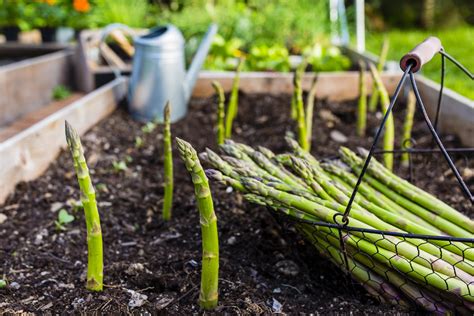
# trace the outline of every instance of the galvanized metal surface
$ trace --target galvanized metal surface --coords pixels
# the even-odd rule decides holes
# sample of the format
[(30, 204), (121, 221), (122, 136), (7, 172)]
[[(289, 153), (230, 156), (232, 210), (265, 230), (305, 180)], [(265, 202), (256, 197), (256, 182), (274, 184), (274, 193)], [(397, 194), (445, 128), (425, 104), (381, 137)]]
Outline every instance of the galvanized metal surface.
[(167, 101), (171, 101), (171, 121), (175, 122), (186, 115), (188, 102), (200, 69), (206, 57), (214, 35), (217, 30), (216, 26), (212, 25), (203, 39), (187, 74), (185, 68), (184, 39), (180, 31), (171, 24), (154, 30), (148, 34), (135, 39), (135, 53), (133, 61), (133, 67), (129, 90), (129, 111), (134, 118), (141, 121), (149, 121), (155, 119), (162, 122), (163, 116), (163, 109)]

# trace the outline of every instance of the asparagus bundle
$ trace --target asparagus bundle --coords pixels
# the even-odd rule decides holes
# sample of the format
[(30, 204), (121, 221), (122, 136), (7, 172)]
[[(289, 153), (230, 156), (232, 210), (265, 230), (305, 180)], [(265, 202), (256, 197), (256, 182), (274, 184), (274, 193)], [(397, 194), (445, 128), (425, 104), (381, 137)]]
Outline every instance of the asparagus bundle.
[[(345, 262), (340, 243), (340, 230), (334, 227), (336, 215), (344, 212), (365, 159), (346, 148), (340, 150), (340, 160), (321, 163), (303, 149), (293, 140), (287, 139), (293, 152), (277, 155), (262, 146), (257, 149), (228, 140), (220, 147), (224, 154), (220, 155), (208, 149), (200, 157), (214, 168), (206, 171), (210, 178), (230, 186), (243, 193), (245, 198), (251, 202), (267, 206), (276, 212), (285, 214), (293, 218), (306, 220), (295, 225), (299, 232), (334, 263), (344, 269), (348, 267), (352, 277), (362, 283), (369, 293), (376, 295), (383, 301), (403, 305), (410, 300), (429, 311), (442, 312), (453, 310), (462, 313), (474, 312), (474, 221), (444, 203), (428, 193), (398, 177), (373, 158), (354, 201), (348, 218), (349, 226), (360, 228), (343, 230), (342, 235), (349, 261)], [(438, 235), (471, 238), (457, 241), (421, 237)], [(393, 234), (376, 233), (369, 230), (379, 230)], [(315, 225), (310, 222), (328, 223)]]

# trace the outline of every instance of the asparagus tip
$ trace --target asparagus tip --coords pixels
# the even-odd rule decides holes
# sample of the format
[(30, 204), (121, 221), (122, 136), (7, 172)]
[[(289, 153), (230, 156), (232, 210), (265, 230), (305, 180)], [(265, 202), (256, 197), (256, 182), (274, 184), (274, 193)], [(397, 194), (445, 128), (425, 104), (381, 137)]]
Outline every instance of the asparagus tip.
[(197, 157), (197, 154), (195, 150), (190, 143), (178, 137), (175, 137), (177, 145), (179, 152), (182, 157)]
[(65, 124), (65, 132), (67, 143), (70, 148), (77, 147), (79, 139), (79, 136), (76, 131), (68, 121), (66, 119)]
[(166, 103), (165, 107), (164, 108), (164, 118), (165, 122), (168, 121), (169, 121), (171, 110), (171, 104), (169, 100)]
[(223, 180), (222, 175), (223, 174), (219, 171), (214, 169), (207, 169), (206, 168), (205, 173), (207, 177), (217, 181), (221, 181)]

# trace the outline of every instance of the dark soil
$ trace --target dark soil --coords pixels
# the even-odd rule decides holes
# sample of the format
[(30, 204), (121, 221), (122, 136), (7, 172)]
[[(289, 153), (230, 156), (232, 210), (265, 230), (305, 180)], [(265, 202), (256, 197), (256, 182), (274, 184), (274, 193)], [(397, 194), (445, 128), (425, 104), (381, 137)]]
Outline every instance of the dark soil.
[[(197, 303), (201, 253), (199, 220), (190, 179), (181, 161), (175, 156), (175, 195), (172, 221), (162, 222), (160, 215), (163, 192), (162, 169), (161, 126), (150, 133), (143, 133), (141, 124), (131, 120), (124, 110), (119, 110), (83, 136), (83, 140), (94, 183), (97, 187), (105, 250), (105, 290), (101, 293), (91, 293), (85, 290), (86, 251), (85, 228), (82, 210), (72, 207), (80, 197), (69, 153), (63, 152), (44, 175), (32, 182), (20, 184), (0, 210), (8, 218), (0, 227), (0, 256), (4, 277), (9, 283), (9, 287), (0, 290), (0, 310), (9, 312), (68, 313), (89, 312), (118, 313), (146, 311), (185, 315), (200, 312)], [(267, 210), (244, 202), (241, 196), (213, 183), (212, 188), (218, 220), (220, 251), (219, 313), (242, 314), (271, 313), (279, 309), (285, 313), (329, 313), (382, 314), (403, 312), (396, 307), (382, 305), (368, 296), (362, 288), (351, 284), (341, 271), (320, 257), (314, 249), (291, 232), (282, 228)], [(241, 95), (239, 114), (235, 127), (235, 140), (254, 145), (264, 145), (278, 153), (287, 149), (283, 138), (287, 130), (294, 130), (294, 124), (289, 116), (290, 96)], [(332, 104), (318, 101), (314, 127), (313, 152), (319, 157), (330, 157), (335, 155), (340, 144), (330, 139), (329, 132), (336, 130), (350, 138), (344, 145), (352, 148), (370, 145), (372, 138), (359, 138), (354, 135), (355, 102)], [(415, 178), (418, 185), (434, 193), (460, 210), (472, 213), (469, 203), (465, 202), (452, 175), (439, 154), (428, 158), (415, 157)], [(200, 152), (207, 146), (215, 149), (215, 99), (193, 99), (187, 118), (172, 126), (173, 135), (189, 140)], [(58, 231), (54, 223), (62, 207), (77, 218), (62, 231)], [(425, 126), (418, 118), (414, 134), (419, 146), (431, 146), (429, 135)], [(131, 307), (132, 290), (147, 297), (140, 307)], [(466, 173), (474, 167), (462, 157), (458, 157), (457, 162), (460, 169)], [(368, 134), (372, 136), (380, 119), (370, 115)], [(128, 167), (125, 171), (115, 170), (112, 163), (125, 160)], [(452, 136), (443, 135), (449, 147), (460, 145)], [(136, 148), (134, 139), (138, 136), (144, 139), (144, 147)], [(399, 110), (396, 114), (398, 124), (403, 113)], [(474, 183), (471, 177), (469, 184), (472, 189)]]

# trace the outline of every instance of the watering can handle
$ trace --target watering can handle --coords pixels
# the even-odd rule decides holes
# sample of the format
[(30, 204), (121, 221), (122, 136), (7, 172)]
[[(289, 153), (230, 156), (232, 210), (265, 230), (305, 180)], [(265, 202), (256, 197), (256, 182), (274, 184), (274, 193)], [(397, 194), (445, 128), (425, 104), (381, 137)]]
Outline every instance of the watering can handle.
[(422, 66), (428, 62), (433, 58), (435, 54), (439, 52), (443, 49), (440, 41), (437, 37), (431, 36), (426, 39), (401, 58), (400, 62), (400, 66), (403, 71), (405, 71), (409, 64), (413, 64), (411, 70), (414, 73), (420, 70)]
[[(99, 45), (99, 49), (101, 49), (103, 44), (104, 45), (105, 45), (105, 41), (108, 36), (113, 32), (117, 30), (121, 30), (125, 31), (134, 38), (136, 34), (133, 29), (124, 24), (118, 23), (114, 23), (106, 26), (102, 31), (100, 36)], [(121, 72), (119, 68), (119, 67), (113, 65), (115, 64), (106, 54), (102, 54), (102, 55), (106, 61), (111, 67), (112, 71), (113, 71), (116, 78), (118, 78), (121, 76)]]

